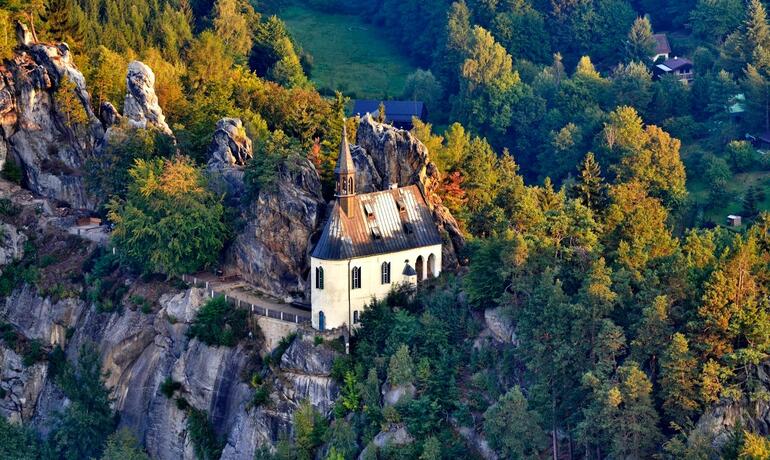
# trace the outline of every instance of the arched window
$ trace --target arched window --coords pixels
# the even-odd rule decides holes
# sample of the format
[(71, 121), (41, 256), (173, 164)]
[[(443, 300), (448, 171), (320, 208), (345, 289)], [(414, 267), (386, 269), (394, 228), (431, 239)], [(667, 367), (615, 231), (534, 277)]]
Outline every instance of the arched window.
[(323, 311), (319, 311), (318, 317), (318, 321), (319, 327), (318, 326), (319, 331), (324, 331), (326, 326), (326, 324), (325, 315)]
[(361, 267), (353, 267), (352, 272), (352, 289), (357, 289), (361, 288)]
[(417, 277), (417, 281), (419, 282), (424, 280), (424, 259), (422, 256), (418, 256), (416, 260), (416, 264), (415, 266)]
[(427, 275), (429, 279), (434, 277), (436, 276), (435, 265), (435, 256), (434, 254), (430, 254), (427, 261)]
[(348, 194), (354, 194), (354, 187), (353, 180), (354, 179), (350, 178), (348, 180)]
[(324, 269), (321, 267), (316, 267), (315, 271), (316, 279), (315, 277), (315, 282), (316, 288), (321, 290), (324, 289)]
[(391, 282), (391, 266), (390, 262), (383, 262), (381, 268), (381, 284), (385, 285), (386, 284), (390, 284)]
[(360, 320), (359, 311), (357, 310), (353, 312), (353, 324), (356, 324), (360, 322)]

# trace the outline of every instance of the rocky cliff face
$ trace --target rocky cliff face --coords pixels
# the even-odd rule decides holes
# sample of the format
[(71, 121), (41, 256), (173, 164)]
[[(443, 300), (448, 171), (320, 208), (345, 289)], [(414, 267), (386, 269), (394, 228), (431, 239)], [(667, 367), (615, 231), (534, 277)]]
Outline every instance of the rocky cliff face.
[(23, 24), (17, 23), (18, 52), (0, 68), (0, 167), (9, 157), (22, 167), (25, 187), (45, 197), (60, 201), (74, 208), (95, 209), (99, 198), (89, 195), (84, 183), (83, 167), (90, 156), (99, 154), (112, 138), (122, 138), (113, 131), (120, 128), (120, 119), (125, 118), (128, 126), (139, 129), (155, 129), (174, 137), (163, 116), (154, 88), (155, 77), (151, 69), (139, 61), (132, 61), (128, 66), (124, 118), (108, 102), (101, 105), (101, 121), (95, 114), (83, 75), (74, 64), (67, 43), (51, 44), (36, 42)]
[[(83, 76), (73, 63), (71, 54), (66, 44), (51, 45), (33, 42), (25, 26), (18, 24), (19, 51), (12, 60), (7, 61), (1, 70), (0, 87), (0, 127), (2, 134), (0, 145), (0, 165), (10, 156), (23, 167), (25, 182), (30, 189), (46, 197), (63, 201), (77, 208), (91, 208), (94, 202), (85, 192), (81, 170), (89, 151), (103, 135), (102, 125), (94, 114)], [(71, 107), (65, 107), (56, 96), (71, 90)], [(79, 123), (72, 112), (82, 113)], [(62, 88), (64, 81), (70, 82)]]
[(430, 160), (427, 148), (408, 131), (398, 129), (392, 126), (376, 122), (371, 115), (367, 113), (360, 121), (357, 132), (357, 141), (358, 147), (351, 150), (357, 170), (357, 184), (358, 190), (369, 192), (385, 189), (394, 184), (401, 186), (416, 184), (420, 187), (432, 211), (444, 240), (444, 244), (442, 257), (444, 268), (455, 268), (458, 264), (458, 254), (466, 244), (455, 219), (443, 204), (438, 194), (438, 189), (442, 179), (437, 168)]
[(280, 298), (307, 300), (308, 283), (310, 240), (319, 231), (325, 205), (321, 192), (320, 179), (312, 164), (304, 157), (293, 156), (284, 160), (279, 167), (275, 186), (260, 191), (256, 199), (243, 208), (243, 216), (246, 223), (227, 253), (227, 270), (237, 272), (245, 279), (265, 292)]
[[(263, 374), (272, 389), (269, 404), (253, 408), (254, 390), (248, 382), (258, 360), (259, 341), (247, 340), (234, 348), (209, 346), (188, 337), (186, 333), (197, 311), (207, 298), (202, 290), (197, 288), (178, 290), (157, 281), (153, 288), (157, 294), (148, 314), (131, 307), (127, 300), (120, 312), (99, 314), (93, 306), (82, 300), (77, 289), (53, 297), (30, 285), (22, 285), (0, 301), (0, 321), (11, 326), (18, 339), (16, 344), (0, 339), (0, 416), (27, 423), (43, 434), (52, 426), (54, 414), (69, 404), (50, 376), (46, 360), (25, 364), (21, 345), (35, 339), (48, 350), (57, 345), (62, 346), (69, 360), (74, 360), (82, 344), (89, 342), (95, 344), (102, 358), (102, 368), (108, 375), (106, 382), (111, 389), (122, 426), (128, 427), (143, 442), (152, 458), (170, 460), (195, 458), (187, 428), (187, 412), (159, 391), (160, 384), (168, 377), (182, 385), (174, 398), (184, 398), (192, 407), (206, 411), (225, 446), (223, 459), (253, 459), (256, 448), (277, 441), (280, 433), (290, 433), (293, 413), (302, 401), (307, 400), (327, 414), (339, 390), (330, 375), (335, 352), (311, 342), (312, 338), (294, 340), (278, 364)], [(43, 216), (29, 222), (18, 232), (28, 238), (42, 234)], [(121, 281), (131, 290), (148, 288), (142, 281), (128, 278)], [(14, 244), (7, 239), (1, 242), (0, 253), (14, 254)], [(34, 200), (17, 203), (22, 208), (18, 220), (27, 215), (26, 207), (35, 205)], [(66, 264), (70, 254), (63, 254), (57, 264)], [(46, 223), (48, 233), (60, 231)], [(52, 271), (63, 272), (58, 265)]]

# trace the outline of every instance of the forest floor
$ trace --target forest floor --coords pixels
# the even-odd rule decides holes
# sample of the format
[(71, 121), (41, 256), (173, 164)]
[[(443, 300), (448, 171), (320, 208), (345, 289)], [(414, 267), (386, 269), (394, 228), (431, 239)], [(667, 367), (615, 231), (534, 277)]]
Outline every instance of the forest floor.
[(386, 32), (374, 25), (363, 22), (360, 17), (352, 15), (332, 14), (321, 12), (299, 5), (291, 5), (278, 14), (286, 24), (291, 34), (304, 51), (312, 55), (313, 59), (311, 78), (323, 95), (336, 89), (354, 98), (396, 98), (401, 96), (406, 78), (415, 68), (406, 56), (401, 53), (396, 45), (382, 35)]

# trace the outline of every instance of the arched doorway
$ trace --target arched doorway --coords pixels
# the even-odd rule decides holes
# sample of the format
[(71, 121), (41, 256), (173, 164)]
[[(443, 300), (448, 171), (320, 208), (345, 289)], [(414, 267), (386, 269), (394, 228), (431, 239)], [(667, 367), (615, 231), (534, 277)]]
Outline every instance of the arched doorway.
[(427, 261), (427, 275), (429, 279), (434, 277), (436, 276), (435, 265), (435, 256), (434, 254), (430, 254)]
[(416, 265), (415, 267), (417, 275), (417, 282), (420, 282), (424, 280), (424, 260), (422, 256), (418, 256), (416, 260)]
[(324, 312), (320, 311), (318, 316), (319, 322), (319, 328), (318, 326), (319, 331), (324, 331), (325, 329), (325, 316)]

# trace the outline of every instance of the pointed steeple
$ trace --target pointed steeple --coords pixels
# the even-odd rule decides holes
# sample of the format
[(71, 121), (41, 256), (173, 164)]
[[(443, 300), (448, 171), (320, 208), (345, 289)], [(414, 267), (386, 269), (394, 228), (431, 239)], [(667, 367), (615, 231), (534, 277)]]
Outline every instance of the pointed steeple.
[(343, 131), (338, 160), (335, 169), (335, 174), (345, 174), (349, 173), (356, 174), (355, 166), (353, 162), (349, 144), (347, 137), (347, 132), (346, 125), (343, 118)]
[(335, 169), (336, 189), (335, 195), (338, 199), (342, 210), (348, 215), (350, 215), (352, 199), (355, 195), (356, 181), (356, 169), (352, 157), (348, 141), (345, 121), (343, 118), (343, 130), (338, 161)]

